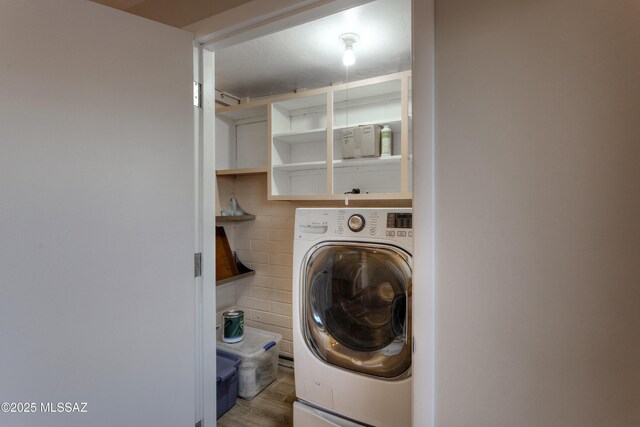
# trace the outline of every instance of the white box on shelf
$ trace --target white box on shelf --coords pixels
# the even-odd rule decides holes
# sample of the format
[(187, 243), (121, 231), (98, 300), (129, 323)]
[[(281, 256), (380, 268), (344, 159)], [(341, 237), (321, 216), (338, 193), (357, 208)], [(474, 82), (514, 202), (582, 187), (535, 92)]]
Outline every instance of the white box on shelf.
[(249, 327), (244, 327), (244, 340), (237, 343), (226, 343), (221, 341), (222, 328), (217, 331), (217, 348), (241, 357), (241, 362), (239, 368), (238, 395), (244, 399), (251, 400), (277, 377), (278, 368), (279, 346), (282, 336), (277, 334)]
[(371, 157), (380, 157), (380, 138), (381, 126), (377, 125), (366, 125), (342, 129), (342, 158), (346, 159), (350, 158)]

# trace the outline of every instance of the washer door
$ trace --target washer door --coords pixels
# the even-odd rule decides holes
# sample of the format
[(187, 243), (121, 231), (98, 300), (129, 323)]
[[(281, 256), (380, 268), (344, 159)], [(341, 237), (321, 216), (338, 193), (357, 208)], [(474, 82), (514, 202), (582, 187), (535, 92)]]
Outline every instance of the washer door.
[(303, 266), (303, 328), (307, 345), (317, 357), (329, 363), (349, 370), (386, 378), (394, 378), (408, 371), (411, 363), (410, 297), (411, 293), (411, 257), (405, 252), (392, 246), (350, 243), (327, 243), (316, 247), (310, 251)]

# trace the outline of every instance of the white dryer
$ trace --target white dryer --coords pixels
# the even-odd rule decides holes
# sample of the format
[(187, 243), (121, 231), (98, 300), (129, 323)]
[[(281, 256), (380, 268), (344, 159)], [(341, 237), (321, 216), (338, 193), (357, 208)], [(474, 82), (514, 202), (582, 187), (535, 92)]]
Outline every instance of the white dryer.
[(412, 399), (411, 364), (412, 213), (410, 208), (339, 208), (335, 209), (297, 209), (295, 218), (293, 284), (293, 318), (296, 401), (294, 408), (294, 427), (369, 425), (383, 427), (406, 427), (411, 425), (411, 405)]

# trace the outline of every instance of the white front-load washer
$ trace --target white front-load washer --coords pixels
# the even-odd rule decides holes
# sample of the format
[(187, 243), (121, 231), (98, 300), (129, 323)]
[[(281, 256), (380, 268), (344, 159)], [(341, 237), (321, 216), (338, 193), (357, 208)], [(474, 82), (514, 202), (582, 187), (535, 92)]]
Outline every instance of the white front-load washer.
[(293, 280), (293, 322), (296, 400), (294, 407), (294, 427), (349, 426), (366, 425), (382, 427), (406, 427), (411, 425), (412, 386), (411, 381), (411, 355), (412, 217), (411, 208), (334, 208), (330, 209), (297, 209), (295, 218)]

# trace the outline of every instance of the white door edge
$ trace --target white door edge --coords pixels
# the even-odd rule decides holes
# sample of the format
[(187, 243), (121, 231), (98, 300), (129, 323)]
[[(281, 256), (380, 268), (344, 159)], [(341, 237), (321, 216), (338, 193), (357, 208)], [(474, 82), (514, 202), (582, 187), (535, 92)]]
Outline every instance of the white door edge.
[(214, 198), (216, 181), (215, 176), (215, 125), (214, 54), (197, 45), (194, 49), (194, 80), (202, 85), (201, 108), (194, 106), (194, 117), (196, 153), (195, 152), (196, 172), (194, 182), (196, 194), (196, 215), (197, 251), (202, 254), (201, 277), (196, 278), (196, 311), (194, 315), (196, 326), (196, 389), (195, 422), (202, 420), (202, 427), (216, 426), (216, 348), (215, 339), (216, 317), (215, 252), (215, 213)]

